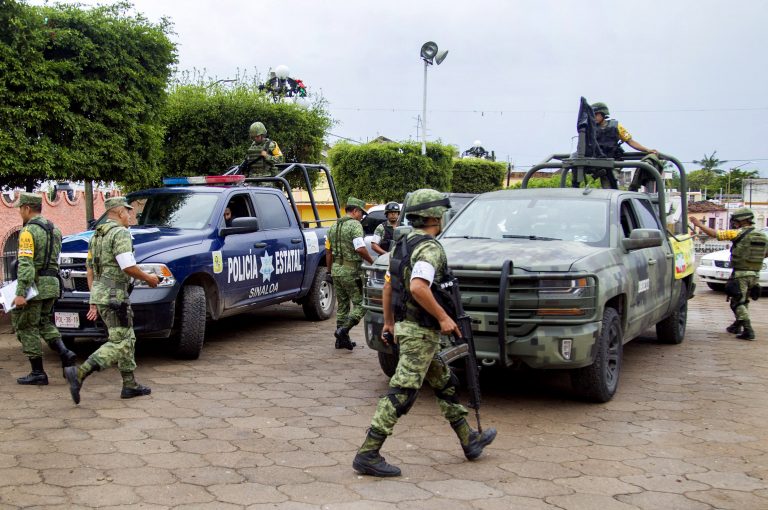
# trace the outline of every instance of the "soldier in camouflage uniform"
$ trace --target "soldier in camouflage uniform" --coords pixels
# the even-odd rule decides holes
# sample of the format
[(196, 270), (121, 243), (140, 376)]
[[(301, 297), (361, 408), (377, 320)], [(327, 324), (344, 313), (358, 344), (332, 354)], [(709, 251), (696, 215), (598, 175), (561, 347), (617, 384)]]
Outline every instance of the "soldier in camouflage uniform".
[(388, 252), (393, 245), (394, 233), (394, 228), (396, 227), (400, 211), (400, 205), (396, 202), (390, 202), (385, 205), (385, 214), (387, 221), (378, 225), (375, 230), (371, 242), (371, 247), (373, 251), (380, 255)]
[(763, 260), (767, 255), (768, 239), (764, 233), (754, 229), (754, 213), (749, 208), (739, 208), (731, 214), (731, 230), (717, 230), (704, 225), (699, 219), (692, 216), (688, 218), (693, 225), (699, 228), (708, 235), (719, 240), (728, 240), (732, 241), (730, 264), (732, 268), (732, 275), (726, 287), (735, 321), (725, 329), (730, 333), (737, 334), (739, 339), (754, 340), (755, 334), (751, 324), (748, 308), (751, 291), (759, 297), (759, 272), (762, 267)]
[(95, 371), (117, 364), (123, 382), (120, 398), (130, 398), (151, 394), (151, 389), (135, 382), (134, 373), (136, 366), (134, 357), (135, 337), (133, 329), (133, 314), (129, 301), (131, 278), (144, 281), (152, 288), (159, 284), (158, 276), (144, 272), (137, 266), (133, 253), (131, 234), (126, 227), (130, 224), (132, 208), (123, 196), (106, 199), (107, 221), (98, 226), (90, 242), (87, 260), (87, 275), (90, 291), (90, 308), (86, 317), (93, 322), (99, 315), (108, 329), (108, 340), (80, 366), (66, 368), (65, 372), (75, 404), (80, 402), (80, 389), (85, 378)]
[(254, 122), (249, 129), (249, 134), (253, 142), (247, 151), (245, 160), (241, 166), (242, 173), (249, 177), (268, 177), (276, 175), (276, 164), (281, 163), (285, 160), (277, 143), (267, 138), (266, 137), (267, 131), (263, 123), (259, 122)]
[[(32, 369), (29, 375), (16, 379), (18, 384), (27, 385), (48, 385), (48, 379), (43, 367), (41, 340), (45, 341), (59, 356), (64, 367), (74, 365), (76, 358), (75, 354), (65, 347), (58, 330), (51, 321), (53, 304), (60, 294), (58, 274), (58, 260), (61, 249), (62, 233), (52, 223), (41, 216), (42, 206), (42, 198), (39, 194), (22, 193), (18, 204), (19, 210), (24, 226), (20, 232), (18, 252), (18, 270), (17, 291), (13, 303), (15, 307), (11, 313), (12, 323), (22, 347), (23, 352), (29, 359)], [(25, 299), (32, 285), (37, 287), (38, 294), (29, 300)]]
[(329, 229), (326, 239), (326, 265), (331, 268), (331, 274), (337, 298), (337, 328), (334, 334), (336, 340), (335, 347), (351, 350), (357, 345), (349, 337), (349, 330), (359, 323), (365, 313), (362, 303), (362, 280), (361, 259), (369, 263), (373, 261), (365, 245), (363, 228), (360, 221), (365, 214), (365, 201), (349, 196), (345, 208), (346, 216), (340, 219)]
[[(353, 467), (358, 473), (381, 477), (400, 476), (400, 469), (387, 463), (378, 452), (400, 417), (410, 410), (425, 379), (434, 390), (440, 410), (457, 435), (467, 459), (474, 460), (480, 456), (484, 448), (495, 439), (496, 429), (486, 429), (481, 434), (471, 429), (465, 418), (469, 411), (458, 402), (457, 389), (458, 379), (436, 355), (440, 348), (440, 334), (461, 334), (457, 325), (433, 295), (433, 288), (443, 281), (447, 273), (447, 260), (443, 247), (433, 238), (441, 231), (441, 218), (450, 206), (448, 200), (442, 193), (429, 189), (420, 189), (411, 194), (405, 209), (406, 217), (415, 228), (404, 241), (410, 255), (410, 261), (406, 256), (394, 262), (403, 245), (397, 244), (391, 258), (383, 292), (384, 325), (381, 339), (387, 344), (389, 335), (394, 335), (393, 341), (399, 344), (399, 359), (395, 373), (389, 383), (390, 391), (380, 398), (365, 440), (354, 458)], [(393, 288), (404, 290), (404, 295), (399, 297)], [(401, 316), (395, 324), (397, 309)]]

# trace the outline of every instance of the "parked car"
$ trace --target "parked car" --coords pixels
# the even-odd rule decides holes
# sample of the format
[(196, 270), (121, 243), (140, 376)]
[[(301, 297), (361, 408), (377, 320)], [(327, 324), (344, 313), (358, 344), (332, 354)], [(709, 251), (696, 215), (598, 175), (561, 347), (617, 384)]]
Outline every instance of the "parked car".
[[(696, 275), (711, 289), (717, 291), (724, 291), (725, 284), (731, 275), (732, 269), (730, 265), (730, 249), (726, 249), (710, 253), (702, 256), (696, 269)], [(768, 287), (768, 258), (765, 258), (759, 276), (759, 283), (764, 292)]]

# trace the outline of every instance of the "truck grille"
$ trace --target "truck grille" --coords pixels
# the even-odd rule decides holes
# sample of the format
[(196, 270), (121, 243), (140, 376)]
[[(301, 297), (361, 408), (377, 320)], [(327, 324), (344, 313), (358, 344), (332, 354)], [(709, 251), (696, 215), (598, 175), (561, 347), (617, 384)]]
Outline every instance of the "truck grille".
[(72, 292), (89, 293), (87, 282), (85, 259), (85, 254), (62, 254), (60, 261), (60, 274), (62, 281), (64, 292)]

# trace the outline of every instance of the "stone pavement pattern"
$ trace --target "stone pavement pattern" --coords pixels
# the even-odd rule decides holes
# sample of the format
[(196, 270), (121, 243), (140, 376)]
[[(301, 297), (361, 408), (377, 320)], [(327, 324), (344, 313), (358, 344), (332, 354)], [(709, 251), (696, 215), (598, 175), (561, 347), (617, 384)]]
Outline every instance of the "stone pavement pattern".
[[(171, 359), (160, 349), (145, 344), (137, 353), (137, 379), (153, 388), (151, 397), (119, 400), (120, 378), (116, 369), (94, 374), (84, 384), (81, 406), (73, 406), (53, 354), (46, 352), (49, 387), (21, 387), (14, 380), (29, 369), (6, 321), (0, 327), (0, 510), (20, 508), (187, 509), (513, 509), (768, 509), (768, 318), (768, 297), (750, 306), (759, 341), (739, 341), (723, 331), (732, 318), (722, 295), (701, 286), (690, 306), (687, 340), (679, 346), (657, 344), (652, 333), (627, 345), (619, 393), (609, 404), (594, 405), (568, 399), (567, 377), (557, 373), (504, 376), (484, 370), (483, 425), (497, 427), (499, 436), (478, 461), (467, 462), (450, 427), (442, 421), (430, 390), (424, 391), (411, 412), (401, 420), (381, 453), (404, 470), (401, 478), (380, 480), (355, 474), (350, 463), (364, 435), (379, 395), (387, 388), (374, 351), (358, 347), (352, 352), (333, 349), (333, 321), (305, 322), (299, 307), (283, 306), (213, 325), (201, 359), (189, 362)], [(360, 327), (352, 331), (358, 345), (363, 345)], [(89, 346), (78, 350), (82, 360)]]

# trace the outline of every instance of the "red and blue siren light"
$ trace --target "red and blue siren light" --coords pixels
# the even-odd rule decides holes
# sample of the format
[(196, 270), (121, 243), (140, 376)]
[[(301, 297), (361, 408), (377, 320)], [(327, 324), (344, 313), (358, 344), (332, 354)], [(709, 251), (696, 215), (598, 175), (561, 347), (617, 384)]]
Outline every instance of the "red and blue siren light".
[(163, 182), (164, 186), (179, 186), (202, 185), (210, 185), (233, 184), (242, 183), (246, 177), (242, 175), (218, 175), (214, 176), (199, 176), (163, 178)]

